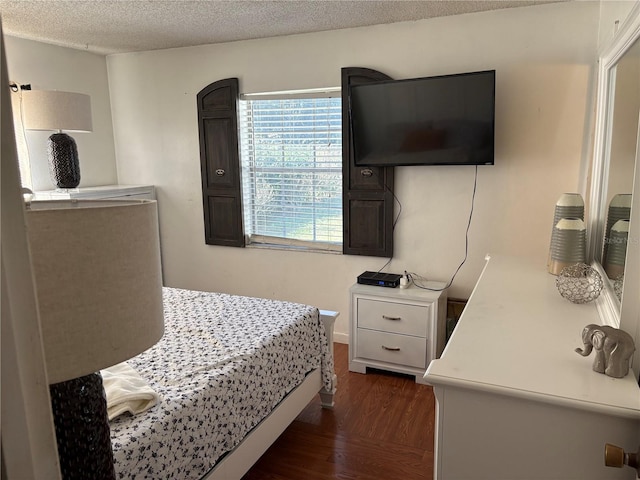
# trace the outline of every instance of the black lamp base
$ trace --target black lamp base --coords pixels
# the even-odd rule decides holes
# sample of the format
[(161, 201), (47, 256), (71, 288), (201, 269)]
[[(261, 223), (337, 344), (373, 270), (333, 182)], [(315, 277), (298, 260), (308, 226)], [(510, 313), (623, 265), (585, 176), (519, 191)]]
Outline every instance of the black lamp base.
[(101, 375), (97, 372), (83, 377), (50, 385), (50, 392), (61, 471), (63, 480), (115, 480), (115, 474), (106, 401)]
[(54, 133), (49, 137), (48, 142), (49, 166), (51, 178), (58, 188), (76, 188), (80, 182), (80, 174), (79, 161), (76, 143), (72, 137), (64, 133)]

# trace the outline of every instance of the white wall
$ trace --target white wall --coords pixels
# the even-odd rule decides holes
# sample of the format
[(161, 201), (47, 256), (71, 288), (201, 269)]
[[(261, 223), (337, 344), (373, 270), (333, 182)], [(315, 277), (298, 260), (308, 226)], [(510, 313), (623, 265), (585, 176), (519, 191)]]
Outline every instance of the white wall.
[[(570, 2), (387, 25), (197, 47), (117, 55), (107, 57), (119, 179), (123, 183), (152, 183), (158, 188), (165, 283), (173, 286), (293, 300), (340, 311), (336, 332), (348, 333), (348, 288), (363, 270), (377, 270), (387, 261), (380, 258), (208, 246), (204, 242), (196, 101), (197, 92), (215, 80), (238, 76), (242, 93), (340, 85), (340, 67), (357, 66), (378, 69), (396, 79), (488, 69), (497, 69), (496, 130), (496, 165), (479, 168), (478, 189), (470, 235), (469, 259), (454, 282), (449, 296), (468, 297), (483, 266), (485, 253), (516, 254), (534, 258), (545, 268), (554, 204), (563, 192), (577, 191), (582, 162), (587, 160), (587, 133), (590, 128), (590, 101), (597, 47), (599, 6), (597, 2)], [(404, 207), (395, 234), (395, 256), (387, 271), (400, 272), (406, 269), (436, 280), (448, 280), (464, 256), (464, 233), (469, 212), (474, 172), (472, 167), (405, 167), (396, 169), (396, 192)]]
[(0, 295), (2, 381), (1, 386), (2, 444), (1, 448), (2, 478), (23, 479), (47, 478), (53, 480), (60, 479), (59, 463), (45, 367), (36, 300), (27, 243), (23, 202), (20, 189), (16, 144), (12, 122), (5, 51), (5, 43), (0, 24), (0, 75), (2, 87), (0, 102), (2, 106), (0, 125), (1, 220), (2, 238), (1, 244)]
[[(106, 61), (104, 56), (23, 39), (6, 36), (5, 41), (9, 76), (10, 80), (19, 84), (31, 84), (34, 90), (61, 90), (87, 94), (91, 96), (93, 127), (93, 133), (71, 133), (77, 144), (80, 163), (81, 187), (117, 183), (117, 178)], [(48, 190), (56, 187), (50, 180), (48, 166), (46, 140), (52, 132), (36, 131), (27, 131), (26, 135), (32, 172), (32, 182), (34, 190)]]
[(611, 44), (620, 25), (623, 23), (638, 0), (601, 0), (600, 7), (598, 37), (598, 44), (600, 52)]

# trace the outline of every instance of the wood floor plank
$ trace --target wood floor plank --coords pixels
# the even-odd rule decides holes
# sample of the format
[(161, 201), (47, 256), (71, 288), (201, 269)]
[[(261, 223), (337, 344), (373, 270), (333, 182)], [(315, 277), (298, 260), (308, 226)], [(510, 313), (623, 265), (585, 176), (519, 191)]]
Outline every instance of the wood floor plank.
[(431, 387), (414, 383), (414, 378), (376, 371), (364, 375), (348, 371), (348, 345), (335, 344), (335, 358), (338, 387), (333, 410), (322, 409), (319, 399), (314, 399), (243, 478), (243, 480), (378, 480), (383, 479), (420, 480), (433, 478), (433, 455), (435, 415), (435, 400)]
[(390, 440), (394, 442), (418, 447), (432, 452), (434, 447), (435, 418), (434, 414), (435, 410), (435, 398), (432, 388), (428, 386), (419, 385), (407, 403), (405, 409), (397, 411), (397, 420), (395, 434)]

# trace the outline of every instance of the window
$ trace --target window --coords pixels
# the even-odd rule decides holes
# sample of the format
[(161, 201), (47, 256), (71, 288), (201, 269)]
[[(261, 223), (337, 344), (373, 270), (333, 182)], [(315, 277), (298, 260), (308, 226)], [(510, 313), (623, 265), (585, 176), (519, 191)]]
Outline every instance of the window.
[[(333, 108), (324, 108), (324, 118), (317, 106), (333, 94), (306, 91), (306, 95), (249, 95), (242, 99), (243, 116), (239, 115), (240, 102), (238, 77), (222, 79), (205, 86), (196, 96), (197, 101), (205, 244), (210, 245), (245, 247), (247, 242), (304, 246), (308, 248), (340, 250), (339, 226), (342, 222), (342, 253), (350, 255), (364, 255), (390, 258), (393, 254), (394, 167), (356, 167), (353, 163), (352, 151), (348, 142), (341, 146), (341, 138), (350, 138), (346, 91), (350, 85), (373, 81), (388, 80), (388, 76), (374, 70), (358, 67), (346, 67), (341, 70), (341, 101), (332, 98), (329, 103)], [(297, 169), (308, 176), (315, 165), (317, 172), (310, 175), (314, 183), (302, 189), (313, 199), (310, 212), (293, 214), (283, 211), (292, 201), (281, 196), (280, 187), (285, 185), (285, 174)], [(268, 131), (258, 122), (265, 113), (259, 110), (263, 100), (278, 101), (267, 124), (281, 122), (281, 128)], [(317, 145), (312, 155), (295, 155), (288, 153), (310, 142), (307, 137), (319, 137), (323, 131), (327, 139)], [(244, 173), (240, 172), (240, 122), (243, 132)], [(302, 128), (304, 121), (292, 122), (304, 110), (314, 121), (307, 121), (307, 128)], [(291, 235), (292, 219), (297, 219), (298, 229), (306, 235)], [(293, 140), (285, 135), (288, 118), (290, 132), (298, 132), (301, 137)], [(287, 101), (317, 99), (318, 102), (302, 101), (288, 111)], [(299, 175), (296, 181), (301, 185), (308, 179)], [(318, 235), (323, 225), (330, 234)], [(267, 230), (264, 225), (276, 226), (279, 221), (281, 227)], [(339, 183), (341, 187), (342, 211), (339, 206)], [(277, 166), (276, 158), (280, 159), (280, 172), (273, 171)], [(330, 182), (323, 184), (317, 180), (323, 177)], [(287, 160), (300, 156), (297, 163)], [(330, 204), (335, 210), (322, 210)], [(342, 156), (340, 169), (336, 160)], [(243, 190), (247, 194), (243, 203)], [(269, 110), (266, 102), (262, 108)]]
[(244, 227), (248, 243), (279, 245), (341, 251), (343, 234), (342, 223), (342, 130), (340, 89), (333, 92), (298, 92), (294, 94), (244, 95), (239, 104), (240, 155), (241, 157)]

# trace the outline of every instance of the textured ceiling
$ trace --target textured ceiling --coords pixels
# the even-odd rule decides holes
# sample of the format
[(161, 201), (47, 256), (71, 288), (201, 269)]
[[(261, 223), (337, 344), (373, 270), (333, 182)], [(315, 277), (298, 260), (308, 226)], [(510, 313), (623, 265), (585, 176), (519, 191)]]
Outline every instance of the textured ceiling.
[(151, 50), (207, 44), (390, 23), (498, 9), (525, 6), (562, 0), (499, 0), (495, 1), (439, 0), (405, 1), (349, 0), (251, 0), (201, 0), (193, 1), (171, 0), (96, 0), (74, 1), (44, 0), (0, 0), (0, 11), (4, 32), (10, 35), (104, 54)]

